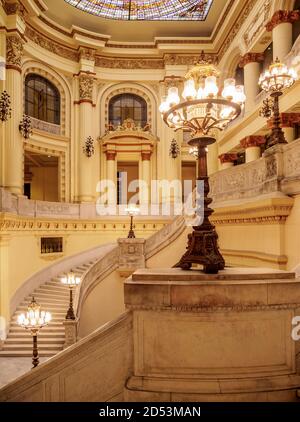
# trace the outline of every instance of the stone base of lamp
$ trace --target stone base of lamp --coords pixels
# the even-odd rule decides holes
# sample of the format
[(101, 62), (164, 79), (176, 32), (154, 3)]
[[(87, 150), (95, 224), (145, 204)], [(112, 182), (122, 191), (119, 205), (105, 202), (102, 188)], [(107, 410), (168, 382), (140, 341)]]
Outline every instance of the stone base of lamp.
[(77, 341), (77, 320), (65, 320), (63, 323), (65, 331), (65, 338), (64, 349), (76, 343)]
[(138, 269), (145, 268), (145, 239), (135, 238), (124, 238), (118, 239), (119, 251), (119, 266), (118, 271), (121, 277), (128, 277), (132, 274)]
[(218, 275), (205, 274), (197, 271), (184, 271), (176, 269), (151, 269), (139, 270), (125, 282), (125, 305), (133, 313), (133, 356), (134, 362), (132, 375), (126, 383), (124, 401), (192, 402), (213, 401), (219, 402), (232, 401), (297, 401), (300, 384), (300, 342), (292, 339), (293, 318), (300, 315), (300, 280), (295, 278), (295, 274), (283, 271), (264, 269), (235, 268), (222, 270)]

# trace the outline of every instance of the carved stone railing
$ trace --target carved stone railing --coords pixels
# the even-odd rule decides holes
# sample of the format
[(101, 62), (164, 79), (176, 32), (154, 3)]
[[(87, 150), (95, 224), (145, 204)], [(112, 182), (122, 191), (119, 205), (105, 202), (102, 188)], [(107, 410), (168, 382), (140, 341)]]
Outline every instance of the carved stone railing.
[(98, 329), (88, 336), (37, 367), (34, 371), (30, 371), (15, 381), (0, 389), (0, 402), (31, 402), (35, 401), (44, 402), (87, 402), (123, 401), (123, 393), (126, 382), (133, 370), (133, 340), (132, 317), (131, 312), (126, 312), (118, 318)]
[(242, 200), (269, 194), (281, 194), (292, 195), (300, 192), (300, 139), (289, 144), (276, 146), (267, 150), (263, 155), (263, 157), (255, 161), (220, 171), (210, 177), (211, 195), (215, 204), (231, 201)]

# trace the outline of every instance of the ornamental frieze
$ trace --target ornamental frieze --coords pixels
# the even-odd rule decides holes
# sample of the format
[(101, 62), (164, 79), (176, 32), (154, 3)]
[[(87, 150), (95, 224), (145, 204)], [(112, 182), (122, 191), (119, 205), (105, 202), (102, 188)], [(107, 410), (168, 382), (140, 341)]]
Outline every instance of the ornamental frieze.
[(26, 38), (27, 38), (36, 44), (45, 49), (64, 58), (68, 59), (72, 61), (78, 62), (79, 58), (79, 54), (77, 50), (70, 49), (44, 36), (40, 33), (33, 29), (27, 25), (25, 33)]
[(23, 41), (19, 35), (9, 35), (11, 36), (7, 36), (6, 42), (7, 40), (6, 50), (7, 48), (6, 54), (7, 66), (17, 66), (15, 67), (21, 68), (21, 63), (23, 52)]
[(144, 59), (136, 58), (132, 59), (120, 58), (111, 58), (100, 56), (96, 56), (95, 64), (97, 67), (117, 69), (164, 69), (164, 59)]

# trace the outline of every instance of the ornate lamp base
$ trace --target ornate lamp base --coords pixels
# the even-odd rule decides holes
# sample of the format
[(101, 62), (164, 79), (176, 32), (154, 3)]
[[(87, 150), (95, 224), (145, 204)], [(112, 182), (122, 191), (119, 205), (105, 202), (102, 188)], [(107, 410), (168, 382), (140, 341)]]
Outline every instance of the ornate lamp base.
[(203, 231), (195, 230), (188, 236), (188, 241), (187, 252), (183, 256), (179, 262), (175, 267), (180, 268), (187, 270), (191, 269), (192, 264), (199, 264), (203, 265), (203, 271), (208, 274), (217, 274), (219, 270), (223, 270), (225, 266), (225, 262), (218, 248), (217, 239), (218, 241), (218, 236), (214, 228), (210, 231), (204, 230)]
[(204, 212), (203, 221), (201, 225), (193, 227), (194, 229), (193, 233), (189, 234), (188, 241), (187, 251), (175, 267), (185, 270), (190, 270), (193, 264), (199, 264), (203, 265), (203, 272), (210, 274), (217, 274), (219, 270), (223, 270), (225, 266), (225, 262), (218, 248), (218, 236), (214, 226), (209, 222), (209, 216), (214, 212), (209, 206), (213, 200), (208, 197), (209, 191), (209, 179), (207, 175), (207, 146), (215, 142), (215, 138), (204, 136), (199, 136), (189, 141), (190, 146), (197, 146), (198, 150), (197, 154), (198, 162), (198, 173), (197, 180), (204, 182), (204, 196), (203, 200), (204, 204)]

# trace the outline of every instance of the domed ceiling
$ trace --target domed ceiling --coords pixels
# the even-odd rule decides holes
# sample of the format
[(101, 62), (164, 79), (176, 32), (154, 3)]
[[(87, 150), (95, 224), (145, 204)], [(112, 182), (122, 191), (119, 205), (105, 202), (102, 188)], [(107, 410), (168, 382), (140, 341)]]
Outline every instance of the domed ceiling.
[(64, 0), (69, 4), (79, 9), (89, 13), (103, 18), (121, 20), (167, 20), (171, 21), (182, 20), (189, 20), (204, 21), (209, 13), (213, 0), (101, 0)]

